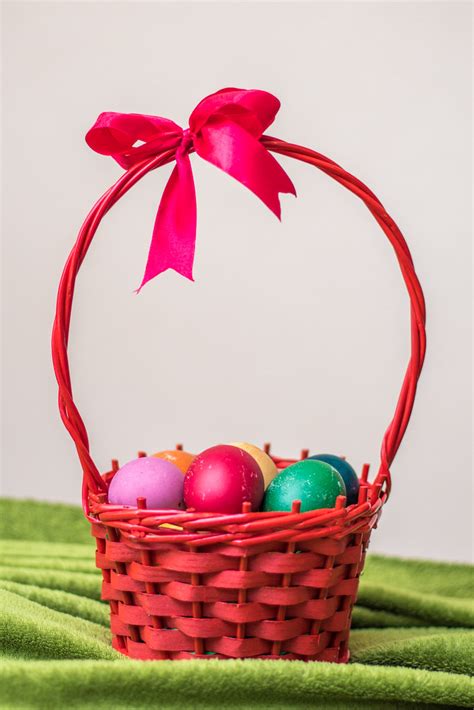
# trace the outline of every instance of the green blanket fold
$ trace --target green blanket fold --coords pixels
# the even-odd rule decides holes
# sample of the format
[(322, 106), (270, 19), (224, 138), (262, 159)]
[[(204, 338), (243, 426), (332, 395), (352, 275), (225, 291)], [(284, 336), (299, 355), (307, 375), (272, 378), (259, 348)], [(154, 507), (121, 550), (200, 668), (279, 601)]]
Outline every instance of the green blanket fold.
[(93, 543), (79, 507), (0, 499), (0, 708), (141, 708), (215, 710), (239, 708), (388, 708), (473, 707), (473, 570), (472, 566), (396, 559), (369, 554), (362, 579), (358, 603), (354, 611), (350, 664), (346, 666), (323, 663), (248, 660), (242, 661), (187, 661), (135, 662), (123, 657), (111, 649), (108, 606), (100, 601), (100, 572), (95, 568)]

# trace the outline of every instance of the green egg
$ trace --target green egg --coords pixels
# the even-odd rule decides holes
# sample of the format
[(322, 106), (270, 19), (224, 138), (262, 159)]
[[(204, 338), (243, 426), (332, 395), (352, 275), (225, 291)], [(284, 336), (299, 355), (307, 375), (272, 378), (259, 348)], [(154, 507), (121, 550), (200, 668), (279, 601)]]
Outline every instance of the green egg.
[(326, 463), (317, 460), (305, 459), (289, 466), (278, 474), (272, 481), (266, 491), (263, 503), (263, 511), (290, 511), (294, 500), (301, 500), (301, 512), (318, 509), (335, 507), (337, 496), (346, 496), (346, 489), (343, 479), (336, 469)]

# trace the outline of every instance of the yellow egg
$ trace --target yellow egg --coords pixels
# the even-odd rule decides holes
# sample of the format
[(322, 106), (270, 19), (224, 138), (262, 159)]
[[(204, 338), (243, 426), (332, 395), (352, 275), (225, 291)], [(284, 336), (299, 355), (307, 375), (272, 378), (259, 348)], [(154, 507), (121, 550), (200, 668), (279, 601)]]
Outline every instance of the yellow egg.
[(266, 489), (278, 472), (276, 465), (270, 457), (261, 449), (254, 445), (244, 442), (234, 442), (229, 445), (242, 449), (252, 456), (259, 466), (262, 472), (265, 485)]

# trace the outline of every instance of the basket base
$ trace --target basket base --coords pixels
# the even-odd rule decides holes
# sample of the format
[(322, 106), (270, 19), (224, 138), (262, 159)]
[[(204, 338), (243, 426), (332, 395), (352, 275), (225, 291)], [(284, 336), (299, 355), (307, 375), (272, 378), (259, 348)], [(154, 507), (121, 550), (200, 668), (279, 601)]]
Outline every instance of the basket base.
[[(263, 655), (258, 656), (258, 660), (300, 661), (307, 662), (325, 662), (345, 664), (349, 662), (350, 658), (350, 651), (348, 649), (341, 653), (339, 648), (327, 648), (315, 658), (305, 658), (294, 654), (286, 653), (278, 655)], [(152, 650), (142, 642), (124, 641), (122, 637), (113, 636), (112, 645), (115, 650), (128, 657), (137, 660), (167, 660), (161, 652)], [(172, 655), (172, 660), (210, 660), (214, 659), (225, 660), (236, 660), (221, 654), (210, 652), (202, 653), (186, 652), (182, 651)], [(251, 659), (240, 659), (243, 660), (253, 660)]]

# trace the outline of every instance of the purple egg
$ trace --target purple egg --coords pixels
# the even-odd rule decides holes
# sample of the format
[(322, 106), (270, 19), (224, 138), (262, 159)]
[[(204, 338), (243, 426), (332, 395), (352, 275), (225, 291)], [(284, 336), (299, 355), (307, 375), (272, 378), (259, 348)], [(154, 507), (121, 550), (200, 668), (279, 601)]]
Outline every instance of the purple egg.
[(108, 497), (109, 503), (121, 505), (136, 506), (138, 497), (146, 498), (146, 508), (151, 509), (176, 509), (182, 506), (184, 478), (183, 474), (177, 466), (166, 460), (153, 457), (141, 457), (127, 463), (117, 471), (112, 480), (109, 487)]

